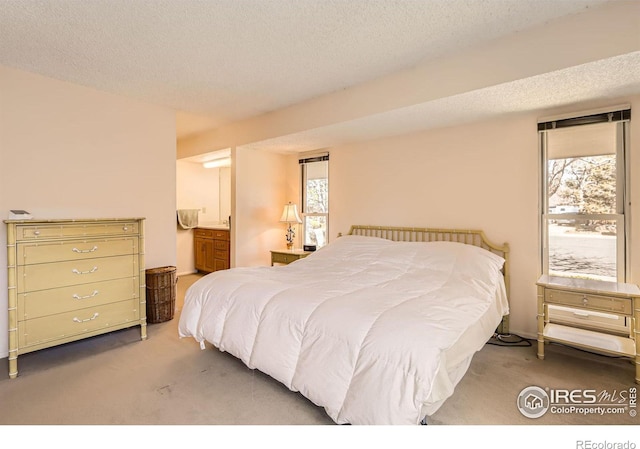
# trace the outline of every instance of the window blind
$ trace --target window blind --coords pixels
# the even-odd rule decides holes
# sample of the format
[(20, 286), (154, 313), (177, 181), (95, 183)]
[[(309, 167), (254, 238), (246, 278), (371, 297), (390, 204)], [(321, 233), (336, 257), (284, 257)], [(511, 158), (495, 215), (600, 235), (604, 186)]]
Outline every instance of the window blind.
[(542, 131), (591, 124), (611, 122), (626, 121), (630, 120), (631, 116), (631, 110), (629, 106), (624, 108), (610, 111), (598, 112), (572, 117), (544, 121), (544, 119), (538, 122), (538, 131)]

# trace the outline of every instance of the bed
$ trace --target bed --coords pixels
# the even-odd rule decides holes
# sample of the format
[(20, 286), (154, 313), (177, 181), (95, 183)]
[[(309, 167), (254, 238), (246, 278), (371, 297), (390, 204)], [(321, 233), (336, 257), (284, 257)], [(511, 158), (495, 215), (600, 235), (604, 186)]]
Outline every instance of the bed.
[(369, 226), (352, 226), (349, 232), (305, 258), (285, 266), (236, 268), (212, 273), (196, 281), (187, 291), (179, 322), (179, 337), (193, 337), (204, 350), (205, 342), (242, 360), (249, 368), (260, 370), (323, 408), (332, 420), (339, 424), (423, 424), (453, 393), (455, 387), (465, 374), (473, 356), (497, 332), (508, 333), (508, 245), (492, 244), (481, 231)]

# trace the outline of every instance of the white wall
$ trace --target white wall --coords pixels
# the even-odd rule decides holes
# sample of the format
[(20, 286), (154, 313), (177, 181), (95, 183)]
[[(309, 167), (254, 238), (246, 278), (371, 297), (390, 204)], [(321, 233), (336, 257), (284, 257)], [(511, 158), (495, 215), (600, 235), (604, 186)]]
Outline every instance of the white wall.
[[(331, 148), (330, 171), (330, 219), (331, 239), (339, 232), (347, 233), (352, 224), (482, 229), (493, 242), (500, 244), (508, 242), (511, 249), (511, 331), (529, 337), (536, 335), (536, 281), (539, 274), (538, 225), (538, 158), (537, 115), (528, 114), (345, 146)], [(632, 167), (632, 197), (640, 198), (640, 137), (634, 132), (640, 125), (634, 124), (632, 115), (631, 161)], [(636, 224), (632, 229), (633, 249), (632, 270), (633, 280), (640, 283), (640, 230)], [(640, 97), (601, 102), (605, 105), (632, 102), (632, 109), (640, 110)], [(559, 112), (581, 109), (574, 106)]]
[[(176, 195), (176, 155), (175, 112), (169, 109), (0, 66), (0, 214), (7, 218), (9, 209), (27, 209), (37, 218), (145, 217), (146, 245), (145, 254), (147, 268), (176, 265), (175, 225)], [(7, 296), (6, 257), (0, 259), (0, 357), (7, 357)], [(0, 233), (0, 246), (6, 247), (6, 230)]]

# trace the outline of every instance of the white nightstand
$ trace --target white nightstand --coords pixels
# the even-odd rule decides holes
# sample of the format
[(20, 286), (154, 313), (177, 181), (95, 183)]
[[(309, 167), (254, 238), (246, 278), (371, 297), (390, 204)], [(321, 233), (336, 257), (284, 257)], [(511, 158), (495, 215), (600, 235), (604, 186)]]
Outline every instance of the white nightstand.
[(640, 384), (640, 298), (640, 289), (634, 284), (570, 278), (542, 275), (537, 282), (538, 294), (538, 359), (544, 359), (545, 342), (552, 341), (592, 351), (619, 356), (627, 357), (633, 360), (636, 368), (635, 381)]

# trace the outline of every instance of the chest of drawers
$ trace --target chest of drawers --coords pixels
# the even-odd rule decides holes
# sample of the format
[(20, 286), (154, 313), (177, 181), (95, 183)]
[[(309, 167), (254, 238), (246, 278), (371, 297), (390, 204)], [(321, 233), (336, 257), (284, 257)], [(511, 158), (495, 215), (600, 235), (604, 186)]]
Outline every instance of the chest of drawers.
[(17, 377), (17, 357), (22, 354), (120, 329), (140, 325), (142, 340), (146, 339), (145, 271), (144, 256), (144, 219), (139, 218), (123, 219), (53, 220), (6, 220), (7, 233), (9, 342), (9, 374), (11, 378)]

